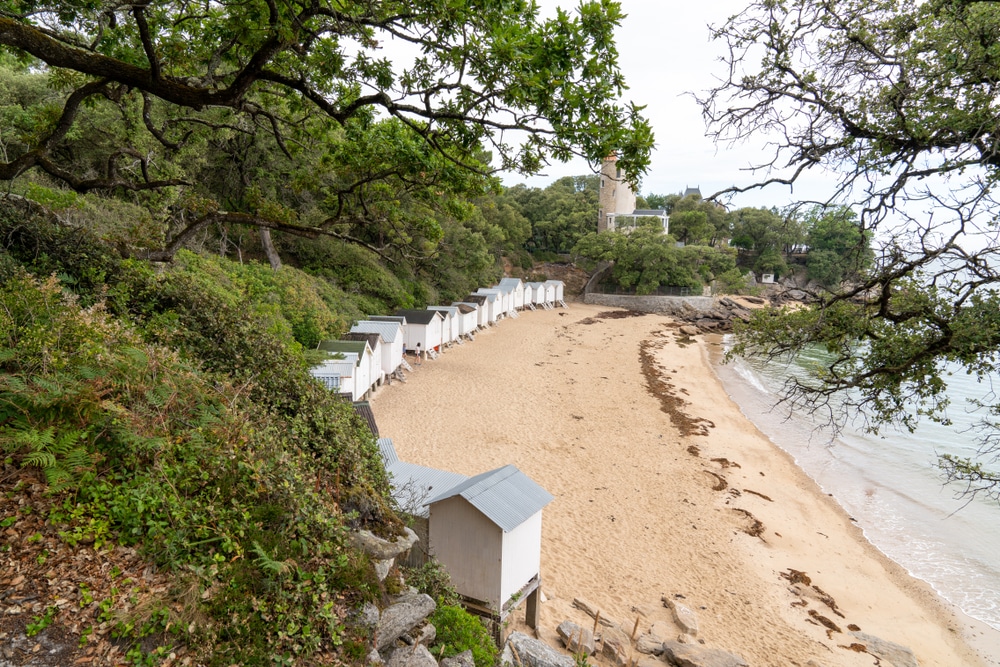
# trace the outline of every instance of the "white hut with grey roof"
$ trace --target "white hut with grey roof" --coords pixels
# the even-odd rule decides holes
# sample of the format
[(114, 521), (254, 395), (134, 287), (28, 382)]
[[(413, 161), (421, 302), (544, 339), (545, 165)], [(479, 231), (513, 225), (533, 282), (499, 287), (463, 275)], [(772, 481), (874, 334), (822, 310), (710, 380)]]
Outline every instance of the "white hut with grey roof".
[(447, 569), (454, 586), (470, 610), (501, 620), (522, 600), (527, 599), (526, 611), (530, 626), (538, 620), (537, 590), (540, 584), (540, 562), (542, 510), (554, 497), (511, 464), (465, 480), (428, 501), (430, 553)]
[(363, 320), (358, 322), (351, 328), (350, 333), (375, 333), (381, 336), (383, 343), (381, 349), (381, 368), (386, 377), (391, 378), (403, 362), (403, 353), (404, 341), (402, 323), (397, 321), (385, 321)]
[(504, 278), (500, 281), (499, 286), (505, 288), (510, 287), (513, 300), (513, 307), (518, 310), (525, 308), (525, 285), (520, 278), (510, 278)]
[(457, 308), (459, 313), (459, 327), (460, 335), (473, 339), (475, 333), (480, 324), (479, 320), (480, 316), (480, 309), (478, 304), (467, 302), (453, 302), (451, 305)]

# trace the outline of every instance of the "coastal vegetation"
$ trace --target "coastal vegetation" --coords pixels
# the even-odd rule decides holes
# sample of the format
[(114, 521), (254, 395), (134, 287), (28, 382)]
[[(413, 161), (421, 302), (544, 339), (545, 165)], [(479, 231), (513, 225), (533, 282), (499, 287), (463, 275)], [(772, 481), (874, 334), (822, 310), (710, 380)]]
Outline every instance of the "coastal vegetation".
[[(947, 477), (967, 493), (1000, 500), (1000, 470), (997, 466), (1000, 405), (989, 387), (1000, 368), (1000, 304), (997, 232), (996, 83), (1000, 75), (995, 46), (1000, 42), (1000, 7), (990, 2), (942, 0), (927, 1), (838, 0), (822, 3), (795, 0), (779, 3), (757, 0), (713, 31), (726, 55), (720, 83), (700, 100), (711, 134), (721, 143), (765, 136), (774, 150), (758, 166), (765, 179), (729, 191), (735, 193), (776, 183), (789, 184), (820, 168), (835, 180), (830, 202), (858, 210), (858, 242), (848, 247), (829, 247), (813, 271), (830, 278), (864, 267), (864, 238), (876, 246), (869, 266), (855, 279), (821, 295), (814, 309), (760, 316), (742, 333), (736, 352), (773, 358), (795, 354), (808, 345), (821, 345), (833, 358), (811, 381), (790, 383), (786, 398), (799, 408), (823, 413), (834, 425), (858, 413), (865, 415), (872, 431), (890, 425), (912, 426), (914, 415), (946, 422), (948, 373), (954, 368), (983, 381), (983, 396), (970, 407), (981, 409), (979, 457), (940, 459)], [(852, 260), (847, 266), (834, 263), (834, 255)]]

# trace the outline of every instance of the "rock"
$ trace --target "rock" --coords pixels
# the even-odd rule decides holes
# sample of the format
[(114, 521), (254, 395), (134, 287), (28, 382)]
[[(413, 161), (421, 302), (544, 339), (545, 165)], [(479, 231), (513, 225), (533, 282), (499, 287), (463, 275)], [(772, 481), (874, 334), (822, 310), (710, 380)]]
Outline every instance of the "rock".
[(663, 638), (653, 634), (646, 633), (639, 636), (636, 641), (636, 650), (640, 653), (651, 655), (660, 655), (663, 651)]
[(681, 333), (688, 336), (692, 336), (696, 335), (700, 332), (698, 328), (694, 326), (688, 325), (683, 325), (678, 329)]
[(668, 621), (656, 621), (651, 626), (649, 630), (649, 634), (661, 639), (661, 642), (664, 641), (676, 632), (674, 624)]
[(368, 530), (362, 530), (350, 533), (350, 543), (357, 549), (362, 551), (375, 561), (390, 560), (407, 551), (419, 540), (416, 533), (409, 528), (404, 528), (405, 534), (391, 541), (376, 536)]
[(613, 663), (621, 667), (628, 665), (631, 655), (631, 640), (622, 630), (615, 628), (608, 628), (602, 632), (602, 647), (601, 654), (613, 661)]
[(890, 662), (895, 667), (919, 667), (919, 663), (910, 649), (904, 646), (858, 631), (850, 631), (852, 635), (865, 645), (867, 652), (882, 660)]
[(647, 656), (639, 659), (636, 663), (636, 667), (664, 667), (664, 663), (662, 661)]
[(374, 631), (378, 625), (380, 614), (378, 607), (373, 602), (366, 602), (362, 607), (351, 612), (348, 617), (347, 623), (348, 627), (363, 629)]
[(513, 632), (508, 638), (504, 651), (501, 656), (501, 664), (505, 667), (509, 665), (513, 667), (574, 667), (575, 663), (572, 657), (563, 654), (543, 642), (519, 632)]
[(366, 665), (383, 665), (385, 664), (381, 656), (377, 650), (373, 649), (368, 655)]
[(662, 596), (663, 605), (672, 611), (672, 615), (674, 620), (684, 633), (694, 636), (698, 635), (698, 627), (697, 618), (692, 610), (668, 596)]
[(574, 607), (583, 611), (592, 618), (598, 618), (600, 624), (606, 627), (615, 627), (618, 625), (612, 621), (602, 616), (598, 617), (600, 610), (595, 607), (592, 603), (582, 598), (574, 598), (573, 603)]
[(709, 331), (713, 330), (719, 327), (720, 321), (716, 319), (701, 318), (694, 322), (695, 326), (702, 330)]
[(379, 581), (385, 581), (391, 568), (394, 563), (394, 559), (388, 559), (384, 560), (377, 560), (372, 563)]
[(436, 629), (434, 625), (430, 623), (425, 623), (414, 631), (408, 634), (401, 635), (400, 639), (408, 645), (412, 645), (416, 643), (422, 644), (428, 646), (433, 643), (436, 638)]
[(595, 649), (593, 632), (590, 629), (584, 628), (569, 620), (565, 620), (557, 626), (556, 630), (567, 650), (574, 654), (582, 653), (586, 656), (592, 655)]
[(706, 647), (696, 644), (683, 644), (676, 642), (665, 642), (664, 647), (664, 652), (663, 656), (667, 664), (676, 667), (748, 667), (748, 663), (741, 657), (720, 649)]
[(404, 647), (394, 651), (386, 663), (386, 667), (437, 667), (437, 662), (425, 645), (415, 643), (414, 647)]
[(392, 646), (399, 637), (412, 629), (425, 620), (437, 608), (434, 600), (425, 594), (407, 594), (400, 597), (389, 607), (382, 612), (377, 628), (376, 635), (378, 640), (377, 649), (381, 651)]
[(445, 658), (440, 661), (440, 667), (475, 667), (473, 655), (470, 649), (449, 658)]

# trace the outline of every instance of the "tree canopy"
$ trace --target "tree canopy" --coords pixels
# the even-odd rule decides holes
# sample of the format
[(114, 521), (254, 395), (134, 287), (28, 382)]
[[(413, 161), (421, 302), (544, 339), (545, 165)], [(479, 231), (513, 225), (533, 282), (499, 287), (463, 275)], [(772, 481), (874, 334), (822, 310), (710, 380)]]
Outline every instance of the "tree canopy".
[[(714, 30), (714, 37), (725, 42), (728, 68), (721, 83), (700, 100), (711, 134), (719, 141), (741, 141), (765, 133), (774, 151), (757, 166), (764, 178), (731, 193), (776, 183), (793, 184), (810, 170), (834, 174), (834, 193), (821, 204), (857, 205), (859, 242), (869, 237), (876, 248), (874, 263), (851, 286), (823, 296), (816, 308), (770, 320), (762, 318), (744, 334), (739, 352), (781, 356), (818, 342), (836, 355), (814, 383), (790, 385), (788, 397), (795, 403), (843, 417), (862, 411), (876, 428), (889, 423), (911, 424), (908, 408), (944, 421), (948, 363), (985, 380), (1000, 371), (1000, 309), (996, 185), (1000, 170), (997, 147), (1000, 110), (995, 103), (1000, 91), (1000, 3), (970, 0), (832, 0), (828, 2), (758, 0)], [(1000, 405), (986, 396), (980, 460), (943, 460), (947, 472), (971, 491), (1000, 496), (1000, 474), (995, 467)]]
[[(16, 136), (4, 137), (0, 179), (10, 180), (32, 169), (77, 191), (136, 192), (164, 191), (174, 233), (163, 246), (165, 256), (206, 224), (248, 224), (307, 236), (334, 235), (382, 251), (385, 239), (394, 236), (405, 245), (413, 241), (387, 202), (420, 197), (430, 205), (436, 192), (493, 186), (476, 179), (503, 168), (533, 174), (550, 161), (579, 155), (595, 162), (614, 152), (626, 174), (636, 179), (648, 164), (653, 135), (639, 108), (619, 101), (626, 87), (618, 65), (612, 32), (624, 16), (615, 0), (591, 0), (542, 21), (535, 3), (468, 0), (447, 3), (367, 2), (352, 0), (290, 1), (113, 3), (30, 1), (0, 3), (0, 44), (22, 61), (24, 76), (44, 74), (46, 81), (16, 118)], [(429, 240), (439, 233), (425, 225)], [(311, 215), (300, 215), (306, 202)]]

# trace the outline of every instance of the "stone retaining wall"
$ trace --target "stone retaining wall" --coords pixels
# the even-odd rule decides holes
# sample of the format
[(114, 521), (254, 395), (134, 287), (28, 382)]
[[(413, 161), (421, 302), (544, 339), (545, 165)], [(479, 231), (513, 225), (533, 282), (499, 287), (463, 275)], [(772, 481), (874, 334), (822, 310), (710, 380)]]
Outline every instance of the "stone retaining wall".
[(712, 310), (715, 306), (717, 301), (714, 297), (696, 296), (675, 297), (671, 296), (637, 295), (615, 295), (595, 293), (591, 292), (583, 295), (583, 303), (623, 308), (641, 312), (660, 313), (674, 315), (684, 310), (693, 309), (700, 312), (706, 312)]

